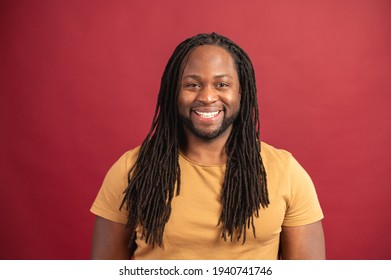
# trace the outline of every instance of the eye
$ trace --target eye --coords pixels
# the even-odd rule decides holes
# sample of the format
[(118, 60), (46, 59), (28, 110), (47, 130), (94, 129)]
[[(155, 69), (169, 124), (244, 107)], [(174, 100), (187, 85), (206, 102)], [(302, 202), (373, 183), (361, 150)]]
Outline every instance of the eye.
[(222, 88), (230, 86), (226, 83), (220, 82), (221, 83), (217, 83), (216, 86), (216, 87), (221, 88)]
[(196, 88), (200, 86), (199, 84), (195, 83), (186, 83), (185, 86), (187, 88)]

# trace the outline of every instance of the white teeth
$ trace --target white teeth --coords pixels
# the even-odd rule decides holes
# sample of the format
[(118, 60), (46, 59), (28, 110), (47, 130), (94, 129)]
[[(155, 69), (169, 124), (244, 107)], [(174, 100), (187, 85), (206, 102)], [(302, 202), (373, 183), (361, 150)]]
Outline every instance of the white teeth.
[(216, 116), (219, 112), (220, 111), (212, 112), (204, 112), (194, 111), (203, 118), (212, 118)]

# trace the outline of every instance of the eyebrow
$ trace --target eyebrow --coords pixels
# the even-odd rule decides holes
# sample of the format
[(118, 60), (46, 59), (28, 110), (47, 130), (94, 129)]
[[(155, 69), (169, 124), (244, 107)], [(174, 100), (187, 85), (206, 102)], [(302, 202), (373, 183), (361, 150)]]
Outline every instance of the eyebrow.
[[(201, 79), (201, 76), (196, 74), (188, 74), (190, 75), (183, 76), (182, 79), (190, 78), (197, 79)], [(230, 75), (226, 74), (221, 74), (213, 76), (215, 79), (219, 79), (227, 77), (228, 78), (233, 78)]]

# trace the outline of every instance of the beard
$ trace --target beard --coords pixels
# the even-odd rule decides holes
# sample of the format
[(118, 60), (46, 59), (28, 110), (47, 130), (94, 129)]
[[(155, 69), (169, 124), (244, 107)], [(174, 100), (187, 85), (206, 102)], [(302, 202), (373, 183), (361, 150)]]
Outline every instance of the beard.
[(235, 112), (234, 115), (231, 116), (227, 118), (224, 118), (222, 122), (219, 127), (214, 130), (205, 130), (197, 128), (194, 124), (191, 119), (180, 114), (179, 113), (179, 117), (181, 121), (184, 126), (185, 127), (190, 130), (190, 132), (201, 139), (208, 141), (212, 140), (218, 137), (228, 129), (234, 122), (237, 118), (239, 112)]

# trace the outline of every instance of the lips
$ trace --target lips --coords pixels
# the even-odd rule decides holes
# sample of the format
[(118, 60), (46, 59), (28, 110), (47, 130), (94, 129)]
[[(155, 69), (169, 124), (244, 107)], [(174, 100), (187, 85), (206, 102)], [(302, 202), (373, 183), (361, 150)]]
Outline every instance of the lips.
[(198, 115), (203, 118), (209, 119), (214, 117), (219, 114), (220, 110), (209, 112), (204, 112), (195, 110), (194, 112)]

